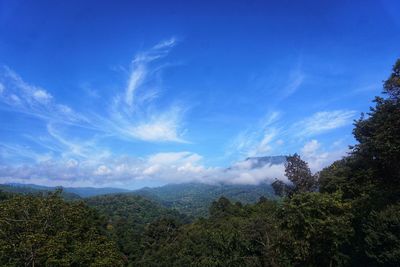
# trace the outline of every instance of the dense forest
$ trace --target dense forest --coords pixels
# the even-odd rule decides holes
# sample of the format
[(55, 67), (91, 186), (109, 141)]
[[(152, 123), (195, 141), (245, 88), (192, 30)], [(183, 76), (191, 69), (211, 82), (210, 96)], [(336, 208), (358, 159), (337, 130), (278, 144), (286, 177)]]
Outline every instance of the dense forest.
[(209, 207), (214, 200), (223, 196), (234, 202), (238, 201), (244, 204), (256, 203), (260, 197), (274, 198), (275, 194), (270, 184), (264, 183), (257, 185), (243, 185), (221, 184), (213, 185), (197, 183), (186, 183), (182, 184), (171, 184), (155, 188), (145, 188), (132, 192), (136, 195), (138, 195), (155, 200), (160, 203), (165, 207), (174, 209), (192, 218), (203, 217), (207, 217)]
[[(222, 196), (211, 203), (207, 216), (188, 216), (147, 198), (144, 191), (141, 197), (130, 193), (105, 195), (82, 199), (64, 199), (61, 191), (37, 194), (8, 192), (0, 192), (0, 266), (7, 266), (400, 266), (400, 59), (394, 64), (393, 71), (385, 83), (382, 97), (376, 97), (369, 112), (355, 122), (353, 133), (357, 142), (346, 157), (317, 173), (313, 174), (306, 163), (296, 154), (286, 157), (285, 172), (290, 184), (277, 180), (271, 185), (278, 197), (270, 198), (261, 197), (256, 204), (242, 203)], [(175, 203), (170, 208), (177, 208)]]

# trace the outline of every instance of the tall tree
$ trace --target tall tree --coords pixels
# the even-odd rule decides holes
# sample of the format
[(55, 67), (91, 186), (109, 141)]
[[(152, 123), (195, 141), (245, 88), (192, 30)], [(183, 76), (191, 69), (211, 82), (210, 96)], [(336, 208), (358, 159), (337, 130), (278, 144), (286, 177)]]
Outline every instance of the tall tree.
[(287, 160), (285, 164), (285, 174), (288, 179), (293, 183), (295, 192), (308, 192), (316, 190), (316, 180), (306, 162), (302, 160), (298, 154), (295, 154), (291, 156), (287, 156)]
[(393, 70), (390, 76), (386, 82), (384, 84), (384, 93), (387, 93), (391, 99), (398, 101), (400, 97), (400, 60), (399, 58), (393, 67)]
[(305, 161), (303, 161), (299, 155), (295, 153), (294, 155), (290, 155), (286, 157), (285, 168), (285, 175), (292, 184), (293, 185), (289, 185), (277, 179), (271, 184), (274, 190), (276, 195), (281, 196), (290, 196), (294, 193), (298, 193), (309, 192), (315, 191), (317, 187), (317, 182), (316, 177), (312, 174), (310, 169)]
[(398, 221), (398, 214), (388, 215), (392, 212), (398, 213), (399, 209), (390, 206), (399, 205), (400, 201), (400, 95), (400, 59), (394, 65), (392, 73), (384, 84), (384, 97), (376, 97), (374, 101), (375, 104), (367, 115), (362, 115), (360, 119), (355, 122), (355, 127), (353, 131), (354, 136), (358, 143), (352, 147), (352, 153), (345, 159), (335, 163), (320, 173), (320, 190), (324, 192), (342, 191), (344, 198), (352, 201), (354, 219), (353, 226), (355, 233), (352, 243), (352, 264), (368, 266), (389, 266), (400, 262), (400, 256), (399, 252), (400, 243), (398, 238), (392, 238), (399, 234), (395, 225)]

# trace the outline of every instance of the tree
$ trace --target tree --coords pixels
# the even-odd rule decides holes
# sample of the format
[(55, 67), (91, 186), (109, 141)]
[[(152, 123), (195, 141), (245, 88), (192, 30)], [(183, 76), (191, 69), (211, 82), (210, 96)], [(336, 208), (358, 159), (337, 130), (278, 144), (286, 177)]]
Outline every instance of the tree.
[(57, 192), (46, 196), (16, 196), (10, 199), (0, 202), (0, 265), (5, 266), (123, 266), (123, 259), (116, 246), (104, 233), (102, 221), (95, 211), (89, 208), (81, 202), (65, 202), (60, 198), (61, 193)]
[(279, 215), (282, 219), (280, 225), (281, 232), (279, 233), (280, 237), (278, 241), (279, 255), (280, 261), (283, 266), (335, 266), (342, 265), (347, 261), (347, 256), (342, 253), (342, 248), (351, 240), (352, 232), (351, 221), (352, 217), (351, 210), (351, 203), (342, 201), (340, 193), (330, 194), (324, 194), (314, 192), (310, 193), (295, 194), (290, 198), (286, 199)]
[(385, 80), (384, 87), (384, 93), (388, 94), (391, 99), (398, 101), (400, 97), (400, 59), (398, 59), (393, 67), (393, 70), (390, 76), (386, 82)]
[(312, 175), (307, 163), (301, 159), (299, 155), (295, 153), (294, 155), (290, 155), (286, 157), (285, 168), (285, 175), (293, 185), (289, 185), (277, 179), (271, 184), (274, 190), (276, 195), (281, 196), (290, 196), (295, 193), (311, 192), (316, 190), (317, 184), (316, 176)]
[(143, 251), (141, 257), (134, 262), (134, 266), (138, 265), (141, 266), (171, 266), (174, 262), (178, 260), (177, 255), (177, 248), (178, 244), (176, 242), (181, 229), (180, 230), (181, 224), (177, 221), (170, 218), (162, 218), (149, 224), (146, 228), (141, 238), (141, 244)]
[(400, 262), (400, 202), (395, 205), (391, 205), (382, 211), (373, 211), (368, 218), (367, 222), (364, 224), (363, 229), (365, 233), (366, 253), (367, 257), (370, 258), (374, 265), (381, 266), (398, 266)]
[(336, 161), (329, 166), (325, 168), (321, 171), (318, 174), (319, 191), (323, 193), (333, 193), (337, 191), (347, 191), (346, 189), (348, 185), (347, 180), (350, 174), (351, 170), (349, 163), (349, 157)]
[(235, 205), (230, 202), (230, 200), (224, 197), (220, 197), (217, 201), (213, 201), (209, 209), (209, 213), (211, 218), (214, 218), (227, 216), (237, 214), (239, 214), (241, 210), (241, 206), (240, 208), (241, 203)]
[(271, 185), (276, 195), (283, 197), (288, 196), (292, 194), (293, 188), (282, 181), (277, 179), (271, 184)]
[(310, 192), (316, 190), (316, 182), (315, 178), (312, 174), (306, 162), (302, 160), (298, 154), (294, 154), (293, 156), (287, 156), (287, 160), (285, 164), (285, 174), (288, 179), (293, 183), (294, 187), (294, 192)]
[(353, 132), (356, 139), (359, 143), (354, 146), (353, 153), (358, 159), (364, 161), (365, 165), (361, 167), (370, 170), (373, 179), (380, 183), (380, 187), (395, 189), (394, 195), (400, 192), (400, 185), (399, 181), (400, 177), (400, 148), (400, 103), (399, 99), (400, 95), (400, 60), (398, 60), (393, 68), (393, 72), (384, 84), (384, 92), (389, 96), (388, 98), (376, 97), (374, 101), (376, 107), (371, 107), (367, 117), (362, 116), (355, 124)]
[(352, 252), (350, 264), (368, 266), (393, 264), (397, 252), (394, 245), (397, 241), (391, 239), (397, 230), (389, 225), (395, 225), (397, 219), (396, 214), (390, 214), (389, 210), (398, 214), (398, 210), (390, 206), (400, 202), (400, 99), (400, 59), (394, 66), (391, 74), (385, 83), (383, 93), (388, 97), (376, 97), (374, 101), (375, 104), (366, 115), (362, 115), (355, 123), (353, 134), (358, 143), (352, 147), (351, 155), (336, 163), (320, 172), (320, 191), (325, 192), (342, 191), (344, 199), (352, 202), (352, 213), (354, 217), (352, 224), (355, 232), (351, 248)]

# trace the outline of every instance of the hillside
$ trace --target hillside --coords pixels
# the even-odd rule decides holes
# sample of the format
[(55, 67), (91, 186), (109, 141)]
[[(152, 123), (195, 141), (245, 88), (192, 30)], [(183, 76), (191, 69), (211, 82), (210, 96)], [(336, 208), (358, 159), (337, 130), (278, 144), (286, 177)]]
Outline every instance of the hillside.
[(274, 198), (273, 190), (270, 185), (266, 183), (262, 183), (258, 185), (230, 185), (224, 184), (212, 185), (197, 183), (188, 183), (184, 184), (171, 184), (155, 188), (144, 188), (133, 192), (134, 194), (150, 198), (161, 203), (166, 207), (175, 209), (180, 212), (189, 216), (199, 217), (208, 215), (208, 208), (213, 201), (223, 196), (234, 202), (240, 202), (245, 204), (257, 202), (261, 197)]
[(0, 186), (13, 187), (9, 190), (14, 190), (14, 192), (19, 193), (27, 192), (32, 191), (32, 192), (39, 191), (53, 191), (57, 188), (62, 188), (64, 192), (72, 194), (77, 195), (82, 198), (95, 196), (100, 195), (120, 193), (129, 192), (130, 190), (118, 188), (114, 188), (106, 187), (102, 188), (92, 187), (51, 187), (39, 185), (31, 184), (10, 183), (6, 184)]
[[(57, 189), (56, 187), (50, 188), (52, 187), (44, 187), (33, 185), (26, 185), (21, 186), (16, 184), (0, 184), (0, 191), (2, 191), (11, 194), (32, 195), (36, 195), (47, 194), (51, 192), (53, 192)], [(63, 190), (61, 194), (62, 198), (66, 200), (78, 200), (82, 198), (77, 194)]]
[(140, 253), (140, 239), (145, 229), (146, 225), (163, 218), (173, 219), (182, 223), (189, 222), (186, 216), (180, 214), (176, 211), (168, 209), (153, 201), (140, 196), (128, 194), (113, 194), (93, 197), (85, 199), (85, 203), (90, 207), (95, 209), (106, 218), (108, 222), (106, 227), (109, 232), (121, 251), (131, 260), (138, 257)]

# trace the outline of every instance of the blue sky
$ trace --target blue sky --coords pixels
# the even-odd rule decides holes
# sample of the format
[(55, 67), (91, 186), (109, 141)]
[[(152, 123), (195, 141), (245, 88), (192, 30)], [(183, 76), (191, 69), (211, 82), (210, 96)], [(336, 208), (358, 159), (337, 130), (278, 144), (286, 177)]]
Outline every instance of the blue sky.
[[(368, 110), (374, 96), (379, 94), (395, 60), (400, 57), (400, 3), (396, 1), (253, 1), (166, 1), (0, 1), (0, 182), (16, 182), (74, 186), (113, 186), (133, 188), (176, 182), (196, 181), (209, 182), (255, 183), (282, 176), (282, 166), (269, 166), (261, 170), (252, 170), (242, 164), (245, 158), (251, 156), (279, 155), (299, 152), (315, 172), (346, 154), (349, 144), (354, 143), (351, 133), (353, 120)], [(232, 165), (237, 166), (236, 172), (228, 173), (223, 169)]]

